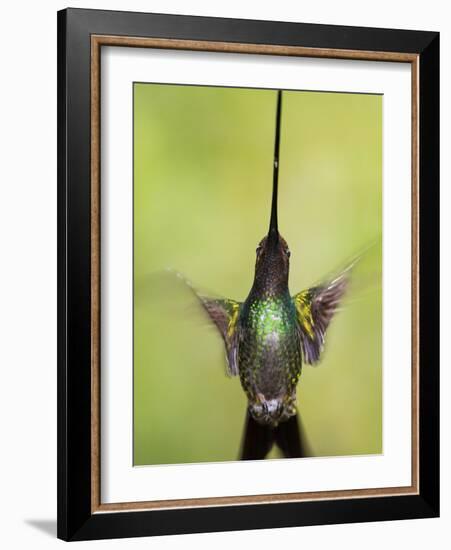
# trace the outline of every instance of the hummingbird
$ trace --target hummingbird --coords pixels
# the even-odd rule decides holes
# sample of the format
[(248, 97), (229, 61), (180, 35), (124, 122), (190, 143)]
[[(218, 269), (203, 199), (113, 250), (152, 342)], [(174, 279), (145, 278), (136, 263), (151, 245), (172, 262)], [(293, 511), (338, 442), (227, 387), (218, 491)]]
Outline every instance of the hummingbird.
[(347, 290), (353, 263), (332, 278), (295, 294), (291, 294), (289, 288), (290, 253), (289, 246), (278, 230), (278, 191), (282, 90), (277, 91), (272, 194), (270, 221), (267, 235), (263, 237), (256, 249), (255, 273), (252, 286), (246, 299), (242, 302), (231, 299), (217, 299), (202, 295), (194, 290), (209, 319), (217, 329), (224, 343), (228, 375), (238, 377), (247, 398), (247, 413), (241, 452), (241, 460), (264, 459), (275, 443), (286, 457), (305, 457), (306, 449), (299, 427), (296, 391), (303, 365), (315, 365), (320, 361), (325, 342), (326, 331)]

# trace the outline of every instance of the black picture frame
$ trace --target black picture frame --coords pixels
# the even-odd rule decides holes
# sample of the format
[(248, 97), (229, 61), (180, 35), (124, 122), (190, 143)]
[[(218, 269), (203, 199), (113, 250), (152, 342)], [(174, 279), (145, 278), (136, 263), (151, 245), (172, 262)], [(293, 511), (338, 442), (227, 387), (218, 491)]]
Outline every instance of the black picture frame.
[[(308, 525), (435, 517), (439, 515), (439, 33), (431, 32), (230, 19), (77, 9), (69, 9), (58, 12), (58, 537), (65, 540), (78, 540), (284, 527)], [(411, 495), (257, 504), (92, 513), (91, 368), (92, 329), (91, 324), (91, 35), (101, 35), (290, 46), (348, 51), (395, 52), (418, 55), (419, 71), (418, 89), (419, 107), (418, 129), (419, 149), (419, 371), (419, 494)]]

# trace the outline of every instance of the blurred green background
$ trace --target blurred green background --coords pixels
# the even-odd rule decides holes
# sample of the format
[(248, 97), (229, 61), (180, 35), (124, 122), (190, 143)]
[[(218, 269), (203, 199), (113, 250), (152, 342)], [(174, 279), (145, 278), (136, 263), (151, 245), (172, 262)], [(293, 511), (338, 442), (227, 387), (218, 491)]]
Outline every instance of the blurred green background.
[[(256, 246), (268, 228), (271, 194), (276, 92), (267, 90), (224, 88), (134, 83), (134, 465), (237, 460), (247, 403), (238, 378), (225, 377), (223, 342), (194, 305), (191, 294), (173, 276), (160, 274), (166, 267), (181, 271), (196, 287), (243, 301), (252, 286)], [(283, 94), (279, 196), (279, 229), (291, 248), (290, 291), (294, 293), (319, 281), (382, 234), (382, 97), (377, 95), (288, 91)], [(382, 453), (382, 358), (380, 269), (380, 247), (367, 256), (356, 274), (370, 290), (353, 294), (330, 326), (322, 362), (318, 367), (304, 366), (298, 389), (299, 411), (314, 456), (371, 454)]]

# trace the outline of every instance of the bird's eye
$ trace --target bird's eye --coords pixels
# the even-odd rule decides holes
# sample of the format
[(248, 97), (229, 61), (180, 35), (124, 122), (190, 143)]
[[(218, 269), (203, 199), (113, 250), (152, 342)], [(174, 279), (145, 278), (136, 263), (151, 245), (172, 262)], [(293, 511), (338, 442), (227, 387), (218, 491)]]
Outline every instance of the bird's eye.
[(286, 249), (286, 254), (288, 258), (291, 256), (291, 253), (289, 249)]
[(256, 253), (259, 254), (261, 250), (261, 246), (259, 245), (256, 249)]

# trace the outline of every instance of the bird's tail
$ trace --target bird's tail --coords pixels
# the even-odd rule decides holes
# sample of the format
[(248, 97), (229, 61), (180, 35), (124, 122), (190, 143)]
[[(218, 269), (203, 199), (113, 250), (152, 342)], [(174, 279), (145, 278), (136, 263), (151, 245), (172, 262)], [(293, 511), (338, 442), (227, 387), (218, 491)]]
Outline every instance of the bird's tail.
[(241, 460), (255, 460), (264, 459), (271, 450), (274, 444), (279, 448), (285, 458), (300, 458), (312, 455), (308, 445), (297, 414), (275, 427), (262, 425), (255, 421), (247, 410), (241, 450)]

